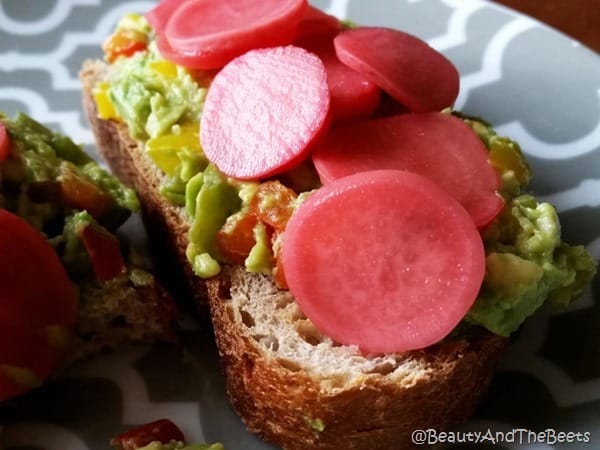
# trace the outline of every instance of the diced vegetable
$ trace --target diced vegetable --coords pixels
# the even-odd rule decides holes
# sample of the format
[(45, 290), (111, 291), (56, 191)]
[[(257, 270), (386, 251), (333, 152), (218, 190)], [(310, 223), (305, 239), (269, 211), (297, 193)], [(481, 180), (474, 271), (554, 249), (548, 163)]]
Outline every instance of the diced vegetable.
[(184, 436), (180, 429), (171, 421), (167, 419), (159, 419), (159, 420), (138, 426), (119, 435), (112, 439), (110, 443), (113, 448), (117, 450), (136, 450), (149, 444), (157, 441), (163, 444), (168, 444), (172, 441), (180, 442), (184, 442)]
[(56, 180), (60, 183), (61, 197), (65, 205), (72, 208), (80, 210), (86, 210), (95, 218), (100, 220), (115, 210), (116, 204), (113, 198), (105, 192), (93, 182), (81, 176), (67, 162), (60, 165), (60, 174)]
[(253, 213), (247, 210), (243, 210), (229, 217), (226, 223), (217, 233), (215, 239), (216, 249), (221, 256), (231, 263), (243, 266), (247, 257), (255, 244), (254, 229), (258, 222), (257, 216)]
[(295, 208), (296, 193), (276, 180), (261, 183), (258, 188), (250, 203), (250, 209), (260, 220), (278, 230), (284, 230)]
[(82, 241), (91, 263), (95, 274), (99, 281), (108, 281), (126, 273), (126, 268), (121, 251), (118, 239), (113, 235), (95, 225), (87, 225), (78, 230), (78, 235)]
[(148, 44), (146, 35), (136, 30), (130, 29), (120, 29), (109, 37), (103, 44), (103, 49), (106, 60), (110, 63), (114, 62), (120, 57), (129, 57), (140, 51), (146, 50)]

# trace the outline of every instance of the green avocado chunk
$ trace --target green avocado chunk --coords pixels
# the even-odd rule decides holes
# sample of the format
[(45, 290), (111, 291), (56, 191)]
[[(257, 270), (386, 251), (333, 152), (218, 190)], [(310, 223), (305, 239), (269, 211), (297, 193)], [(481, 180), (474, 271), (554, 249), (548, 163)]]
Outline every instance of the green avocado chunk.
[(220, 265), (213, 256), (216, 252), (214, 247), (215, 236), (230, 215), (238, 211), (241, 205), (241, 200), (235, 187), (228, 183), (226, 179), (213, 164), (209, 164), (205, 170), (191, 179), (189, 185), (193, 188), (189, 189), (186, 200), (194, 204), (186, 209), (194, 214), (189, 236), (190, 242), (187, 249), (187, 256), (197, 276), (205, 278), (216, 275), (220, 270)]
[(579, 296), (596, 271), (596, 263), (583, 246), (570, 246), (560, 240), (560, 224), (555, 209), (549, 203), (538, 203), (533, 196), (521, 195), (511, 200), (500, 217), (484, 235), (486, 247), (486, 274), (479, 296), (467, 316), (468, 321), (482, 325), (491, 331), (502, 336), (507, 336), (518, 328), (524, 320), (540, 308), (545, 303), (556, 308), (564, 308)]
[(202, 444), (186, 445), (181, 442), (175, 441), (165, 444), (163, 444), (157, 441), (154, 441), (143, 447), (140, 447), (136, 450), (224, 450), (223, 445), (219, 443), (211, 444)]
[(130, 213), (140, 209), (138, 195), (97, 164), (83, 149), (69, 138), (51, 130), (22, 112), (12, 119), (0, 112), (0, 120), (6, 127), (10, 140), (10, 153), (7, 159), (0, 164), (0, 207), (7, 209), (23, 218), (47, 236), (48, 240), (54, 247), (72, 278), (83, 277), (92, 270), (89, 258), (77, 231), (85, 224), (92, 224), (113, 232), (129, 217)]

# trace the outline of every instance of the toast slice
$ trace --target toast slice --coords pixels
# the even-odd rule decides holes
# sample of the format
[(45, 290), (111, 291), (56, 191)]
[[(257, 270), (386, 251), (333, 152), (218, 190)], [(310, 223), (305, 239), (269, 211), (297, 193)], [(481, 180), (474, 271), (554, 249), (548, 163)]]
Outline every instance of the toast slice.
[(157, 193), (162, 176), (140, 146), (130, 138), (123, 123), (98, 119), (92, 92), (94, 85), (103, 78), (106, 69), (100, 61), (86, 61), (80, 75), (83, 87), (83, 104), (100, 152), (116, 175), (138, 191), (151, 241), (160, 245), (176, 264), (172, 266), (186, 282), (187, 290), (196, 300), (205, 304), (207, 299), (231, 403), (250, 431), (285, 449), (392, 449), (411, 448), (411, 431), (426, 428), (444, 429), (467, 420), (485, 394), (507, 341), (482, 329), (472, 327), (425, 350), (383, 355), (363, 355), (356, 347), (340, 345), (320, 333), (302, 313), (290, 292), (277, 289), (270, 277), (247, 272), (241, 267), (224, 267), (219, 276), (204, 281), (194, 276), (185, 255), (189, 223), (183, 209), (171, 205)]
[(133, 343), (176, 342), (175, 323), (179, 316), (178, 308), (170, 295), (149, 272), (136, 268), (129, 267), (127, 274), (109, 281), (100, 283), (94, 280), (85, 281), (79, 287), (79, 302), (77, 319), (74, 332), (70, 338), (65, 365), (107, 349), (115, 349), (124, 344)]

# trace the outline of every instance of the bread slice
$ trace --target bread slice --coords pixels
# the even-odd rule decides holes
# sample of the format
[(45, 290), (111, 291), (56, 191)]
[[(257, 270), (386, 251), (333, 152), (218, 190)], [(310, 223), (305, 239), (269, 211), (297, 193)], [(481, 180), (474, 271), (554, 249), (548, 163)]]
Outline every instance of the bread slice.
[(94, 280), (88, 280), (79, 285), (79, 300), (76, 324), (69, 343), (65, 365), (107, 349), (114, 349), (124, 344), (164, 342), (176, 342), (175, 323), (179, 316), (179, 312), (174, 300), (166, 290), (161, 286), (153, 275), (139, 268), (129, 267), (126, 275), (101, 283)]
[(399, 449), (411, 447), (412, 430), (426, 428), (445, 429), (468, 418), (484, 396), (507, 341), (480, 328), (472, 328), (425, 350), (385, 355), (363, 355), (356, 347), (340, 345), (320, 333), (302, 313), (290, 293), (276, 288), (270, 277), (247, 272), (241, 267), (225, 267), (220, 275), (204, 283), (193, 276), (185, 255), (189, 223), (184, 211), (169, 204), (160, 196), (157, 189), (162, 177), (137, 143), (130, 138), (123, 123), (98, 119), (92, 93), (93, 86), (104, 77), (105, 70), (100, 62), (86, 61), (81, 74), (84, 108), (96, 138), (99, 150), (117, 176), (137, 189), (144, 206), (144, 213), (152, 242), (163, 242), (198, 301), (208, 294), (210, 312), (230, 400), (249, 430), (286, 449)]
[(115, 122), (102, 120), (97, 117), (92, 91), (96, 82), (102, 79), (107, 68), (101, 61), (85, 61), (80, 77), (83, 84), (84, 102), (84, 109), (94, 134), (99, 152), (114, 173), (126, 184), (136, 190), (141, 200), (144, 222), (154, 248), (166, 257), (158, 259), (159, 272), (164, 273), (160, 281), (181, 297), (191, 301), (191, 305), (200, 311), (203, 316), (207, 314), (207, 294), (206, 285), (203, 280), (195, 276), (191, 267), (188, 263), (185, 251), (187, 247), (189, 223), (184, 209), (168, 203), (159, 193), (159, 187), (164, 177), (143, 150), (129, 135), (126, 126)]

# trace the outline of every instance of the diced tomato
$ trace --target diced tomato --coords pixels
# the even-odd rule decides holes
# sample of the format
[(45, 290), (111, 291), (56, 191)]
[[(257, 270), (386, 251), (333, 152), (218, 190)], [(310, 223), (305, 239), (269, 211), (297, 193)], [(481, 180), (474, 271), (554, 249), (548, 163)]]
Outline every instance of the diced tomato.
[(66, 164), (62, 164), (60, 170), (60, 174), (57, 179), (60, 183), (60, 187), (62, 200), (66, 206), (80, 210), (87, 210), (95, 219), (101, 219), (108, 215), (113, 209), (115, 205), (114, 200), (100, 188), (93, 183), (80, 176)]
[(182, 442), (186, 441), (181, 431), (174, 423), (167, 419), (161, 419), (156, 421), (142, 425), (127, 431), (117, 436), (111, 440), (111, 446), (117, 450), (136, 450), (153, 442), (159, 442), (162, 444), (168, 444), (172, 441)]
[(138, 52), (146, 50), (148, 45), (145, 36), (141, 33), (135, 30), (121, 29), (109, 37), (103, 44), (103, 49), (106, 60), (110, 63), (115, 62), (120, 56), (129, 57)]
[[(222, 67), (234, 58), (243, 54), (252, 49), (271, 47), (290, 44), (296, 35), (297, 27), (305, 12), (307, 5), (306, 0), (262, 0), (258, 2), (251, 0), (192, 0), (176, 5), (165, 7), (165, 11), (154, 14), (171, 14), (167, 21), (163, 32), (158, 33), (163, 44), (158, 49), (169, 48), (173, 53), (183, 56), (189, 67), (204, 69), (213, 69)], [(163, 54), (164, 58), (169, 58), (169, 54)], [(164, 23), (161, 18), (158, 23)]]
[(255, 244), (254, 229), (258, 222), (257, 216), (251, 211), (244, 210), (230, 217), (221, 229), (217, 233), (215, 239), (215, 243), (217, 250), (221, 256), (231, 263), (239, 265), (243, 265), (251, 250)]
[(10, 152), (10, 138), (6, 129), (5, 125), (0, 121), (0, 163), (4, 161), (8, 156)]
[(257, 217), (265, 223), (278, 230), (284, 230), (295, 208), (296, 193), (276, 180), (272, 180), (260, 184), (250, 203), (250, 209)]
[(276, 229), (271, 238), (272, 248), (275, 261), (275, 265), (273, 269), (273, 278), (277, 287), (281, 289), (287, 289), (289, 288), (285, 277), (285, 273), (283, 265), (282, 249), (283, 243), (284, 232)]
[(357, 346), (366, 352), (382, 353), (399, 352), (423, 348), (438, 342), (450, 333), (463, 318), (477, 297), (485, 272), (485, 253), (481, 237), (470, 216), (460, 204), (435, 184), (422, 176), (399, 170), (380, 170), (361, 173), (338, 179), (316, 191), (300, 205), (288, 224), (283, 245), (283, 259), (286, 280), (301, 309), (319, 330), (339, 343)]
[(334, 40), (337, 56), (343, 63), (366, 76), (373, 82), (410, 110), (415, 112), (438, 111), (452, 106), (458, 94), (459, 86), (459, 73), (451, 62), (421, 39), (398, 30), (380, 27), (359, 27), (339, 33)]
[(235, 59), (217, 74), (208, 91), (200, 124), (200, 141), (206, 155), (225, 175), (240, 179), (258, 179), (286, 171), (297, 165), (307, 157), (311, 145), (328, 129), (330, 98), (326, 72), (318, 57), (299, 47), (285, 46), (251, 51)]
[(126, 273), (126, 268), (121, 251), (118, 239), (113, 235), (97, 226), (93, 225), (87, 225), (78, 230), (78, 234), (83, 243), (93, 268), (95, 275), (99, 281), (108, 281)]
[[(31, 372), (41, 381), (49, 375), (57, 365), (65, 351), (55, 341), (51, 332), (53, 328), (63, 328), (68, 331), (74, 326), (77, 309), (77, 293), (55, 251), (47, 242), (42, 235), (24, 220), (6, 210), (0, 209), (0, 291), (0, 365), (16, 366), (18, 372), (24, 373)], [(8, 387), (12, 383), (0, 383), (6, 390), (0, 390), (0, 401), (20, 393)], [(3, 369), (2, 379), (10, 378), (19, 385), (24, 384), (8, 376), (7, 372)]]

